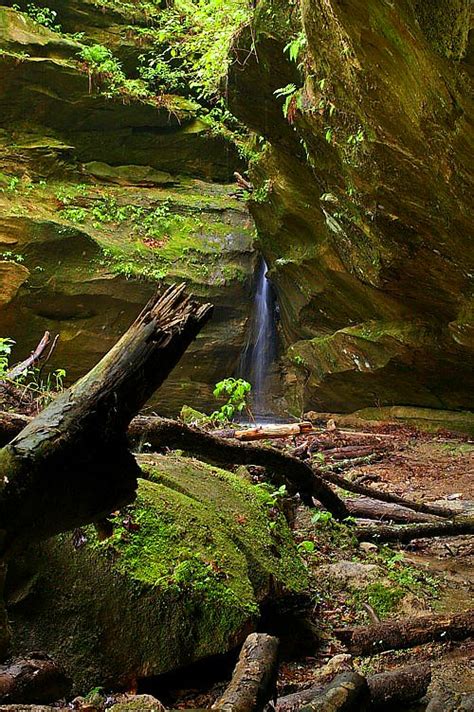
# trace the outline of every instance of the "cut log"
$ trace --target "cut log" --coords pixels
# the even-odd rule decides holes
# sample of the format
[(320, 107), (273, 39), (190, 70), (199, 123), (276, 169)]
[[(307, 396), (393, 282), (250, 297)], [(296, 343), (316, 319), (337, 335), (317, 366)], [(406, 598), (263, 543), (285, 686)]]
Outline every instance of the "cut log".
[(99, 364), (73, 386), (61, 394), (21, 431), (19, 435), (0, 451), (0, 560), (9, 556), (15, 547), (27, 541), (38, 540), (100, 519), (134, 498), (139, 468), (128, 449), (126, 430), (133, 416), (167, 377), (191, 342), (211, 316), (212, 306), (197, 304), (185, 296), (183, 286), (170, 288), (160, 297), (153, 297), (130, 328)]
[(278, 639), (274, 637), (264, 634), (253, 633), (247, 637), (242, 649), (230, 683), (219, 700), (213, 705), (213, 709), (223, 710), (227, 712), (261, 712), (269, 701), (276, 699), (276, 682), (278, 670)]
[(371, 498), (385, 502), (397, 504), (410, 509), (414, 511), (441, 517), (452, 517), (455, 512), (448, 507), (442, 507), (437, 505), (409, 500), (394, 494), (375, 490), (374, 488), (355, 483), (334, 473), (321, 468), (322, 476), (331, 483), (345, 490)]
[(442, 521), (432, 515), (421, 513), (396, 504), (382, 502), (363, 497), (357, 498), (346, 498), (345, 503), (349, 511), (351, 516), (366, 519), (373, 519), (387, 522), (412, 523)]
[(333, 633), (339, 640), (345, 644), (350, 652), (355, 655), (369, 655), (388, 650), (409, 648), (418, 645), (434, 641), (463, 640), (474, 634), (474, 609), (460, 614), (423, 616), (382, 623), (378, 625), (350, 627), (333, 629)]
[(369, 690), (366, 679), (357, 673), (353, 672), (346, 672), (339, 675), (326, 687), (322, 691), (317, 693), (312, 700), (301, 707), (301, 712), (363, 712), (368, 709), (369, 699)]
[(140, 416), (134, 419), (129, 430), (129, 436), (133, 443), (148, 442), (152, 448), (160, 450), (166, 448), (182, 450), (213, 464), (225, 466), (230, 464), (259, 465), (268, 469), (276, 484), (286, 484), (290, 493), (298, 492), (307, 505), (313, 506), (312, 497), (316, 499), (340, 521), (350, 515), (344, 503), (309, 465), (294, 457), (269, 447), (235, 442), (216, 437), (172, 420)]
[(393, 525), (360, 526), (355, 528), (353, 532), (360, 541), (387, 542), (393, 542), (408, 543), (415, 539), (430, 537), (438, 537), (474, 534), (474, 515), (461, 515), (449, 520), (442, 520), (431, 523), (410, 524), (397, 526)]
[(43, 703), (55, 701), (68, 695), (71, 688), (71, 682), (66, 676), (63, 670), (47, 657), (43, 656), (29, 659), (19, 659), (7, 666), (0, 666), (0, 703), (5, 704), (12, 702), (19, 703)]
[(370, 692), (370, 709), (375, 711), (383, 710), (388, 706), (393, 706), (397, 705), (400, 710), (410, 703), (417, 701), (425, 695), (431, 681), (431, 675), (432, 667), (430, 662), (423, 662), (417, 664), (409, 665), (371, 676), (367, 680)]
[[(232, 464), (257, 465), (268, 467), (275, 476), (275, 482), (287, 485), (290, 492), (294, 493), (299, 492), (308, 504), (312, 506), (312, 496), (316, 499), (338, 519), (343, 519), (350, 515), (344, 503), (331, 489), (308, 465), (293, 457), (269, 448), (259, 447), (243, 443), (236, 443), (190, 427), (175, 421), (153, 417), (138, 416), (132, 420), (128, 432), (131, 444), (138, 448), (144, 442), (150, 443), (151, 447), (158, 450), (173, 449), (180, 449), (200, 457), (206, 461), (222, 466), (228, 466)], [(25, 416), (16, 416), (0, 411), (0, 445), (5, 444), (32, 420)]]

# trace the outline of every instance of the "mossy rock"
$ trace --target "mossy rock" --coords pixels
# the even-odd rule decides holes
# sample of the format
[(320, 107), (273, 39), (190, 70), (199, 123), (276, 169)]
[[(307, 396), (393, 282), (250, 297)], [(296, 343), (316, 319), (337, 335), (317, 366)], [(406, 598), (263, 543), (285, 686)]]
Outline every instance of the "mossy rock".
[(68, 533), (32, 548), (10, 568), (6, 591), (13, 632), (13, 654), (37, 650), (47, 652), (64, 665), (77, 693), (84, 693), (96, 685), (125, 685), (136, 678), (159, 675), (212, 655), (223, 654), (236, 647), (255, 626), (259, 616), (259, 605), (267, 596), (302, 591), (307, 583), (306, 573), (283, 515), (275, 515), (274, 499), (264, 490), (225, 471), (179, 456), (149, 456), (141, 459), (147, 479), (140, 480), (136, 502), (114, 518), (114, 536), (100, 543), (92, 526), (84, 532), (88, 542), (76, 550)]

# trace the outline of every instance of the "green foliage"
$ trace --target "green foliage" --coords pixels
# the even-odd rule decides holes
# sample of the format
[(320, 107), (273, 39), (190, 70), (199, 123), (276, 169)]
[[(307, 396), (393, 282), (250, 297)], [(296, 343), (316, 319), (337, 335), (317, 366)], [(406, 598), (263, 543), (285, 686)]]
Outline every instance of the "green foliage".
[(0, 337), (0, 378), (3, 378), (9, 370), (9, 358), (11, 354), (12, 347), (16, 342), (10, 338), (6, 337)]
[(284, 102), (282, 108), (283, 113), (286, 119), (293, 124), (295, 112), (297, 108), (301, 109), (301, 98), (300, 89), (293, 83), (291, 83), (274, 91), (274, 95), (278, 98), (284, 98)]
[(56, 23), (57, 12), (47, 7), (40, 7), (32, 3), (27, 3), (26, 9), (22, 9), (19, 5), (15, 4), (13, 8), (18, 11), (23, 11), (32, 19), (36, 22), (56, 32), (61, 32), (61, 26)]
[(401, 587), (385, 585), (380, 582), (375, 582), (370, 584), (362, 590), (355, 593), (353, 597), (353, 603), (360, 608), (363, 602), (369, 604), (380, 618), (384, 618), (397, 608), (405, 593)]
[(290, 61), (297, 63), (300, 55), (302, 51), (306, 48), (307, 44), (307, 40), (304, 32), (300, 32), (296, 37), (291, 40), (284, 48), (284, 53), (288, 53)]
[(102, 80), (106, 79), (113, 80), (119, 83), (125, 81), (125, 76), (123, 72), (122, 67), (119, 61), (107, 47), (99, 44), (83, 47), (78, 56), (86, 66), (89, 74)]
[(217, 383), (213, 393), (216, 398), (227, 396), (227, 402), (218, 410), (213, 412), (210, 417), (213, 421), (222, 424), (232, 421), (236, 413), (241, 413), (247, 406), (247, 397), (251, 390), (251, 384), (242, 379), (228, 378)]
[(147, 55), (141, 57), (141, 76), (167, 91), (188, 86), (201, 98), (212, 99), (220, 95), (220, 82), (226, 74), (230, 62), (229, 51), (232, 40), (238, 30), (249, 20), (251, 8), (247, 0), (176, 0), (172, 5), (161, 12), (157, 19), (156, 27), (147, 34), (154, 39), (154, 49)]
[(24, 260), (24, 256), (23, 255), (18, 253), (14, 253), (10, 251), (7, 251), (0, 253), (0, 261), (15, 262), (19, 264), (20, 264), (25, 261)]
[(314, 553), (315, 549), (315, 545), (313, 541), (306, 540), (301, 542), (298, 545), (298, 549), (300, 552), (309, 553)]

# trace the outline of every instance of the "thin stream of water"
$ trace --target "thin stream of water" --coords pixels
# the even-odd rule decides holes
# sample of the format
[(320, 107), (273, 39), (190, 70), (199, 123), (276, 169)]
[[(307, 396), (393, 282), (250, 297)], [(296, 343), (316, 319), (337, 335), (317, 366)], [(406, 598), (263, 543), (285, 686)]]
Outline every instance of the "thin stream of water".
[(247, 345), (242, 355), (239, 368), (239, 376), (249, 381), (252, 385), (252, 400), (254, 415), (268, 414), (268, 395), (266, 391), (266, 383), (273, 363), (276, 357), (276, 339), (275, 302), (270, 282), (266, 276), (268, 269), (266, 262), (262, 258), (258, 270), (253, 312)]

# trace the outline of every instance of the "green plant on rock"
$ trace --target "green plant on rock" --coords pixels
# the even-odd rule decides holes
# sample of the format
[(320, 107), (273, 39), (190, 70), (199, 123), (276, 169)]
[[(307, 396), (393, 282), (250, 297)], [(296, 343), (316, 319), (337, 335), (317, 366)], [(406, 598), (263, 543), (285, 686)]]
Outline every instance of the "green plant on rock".
[(33, 3), (28, 3), (25, 10), (17, 4), (13, 5), (13, 9), (26, 13), (34, 21), (43, 26), (56, 32), (61, 32), (61, 25), (56, 24), (57, 12), (49, 7), (40, 7)]
[(223, 396), (227, 396), (227, 401), (220, 409), (213, 412), (210, 417), (214, 422), (221, 424), (225, 424), (231, 421), (237, 413), (241, 413), (246, 407), (248, 409), (247, 398), (251, 390), (251, 384), (243, 379), (227, 378), (216, 384), (213, 394), (217, 399)]
[(284, 49), (284, 53), (288, 53), (290, 61), (297, 63), (301, 53), (307, 46), (307, 39), (305, 33), (301, 31), (297, 36), (288, 42)]

